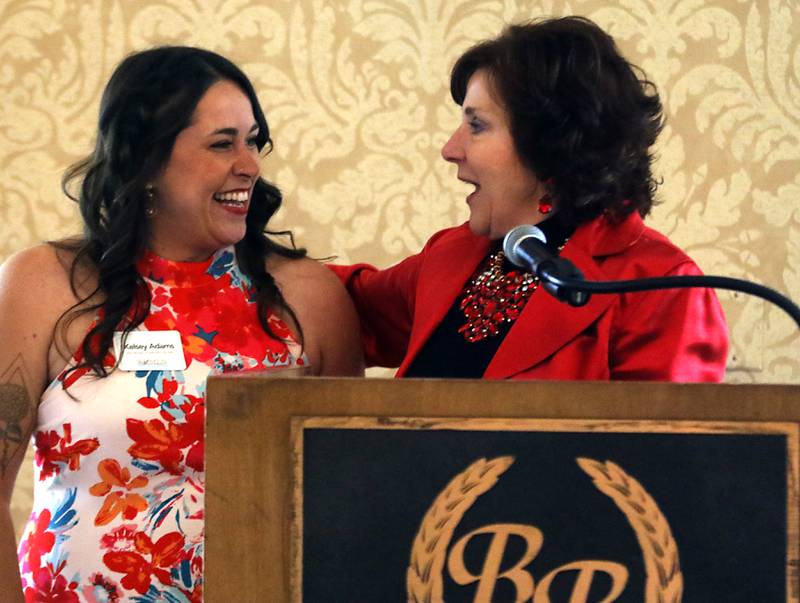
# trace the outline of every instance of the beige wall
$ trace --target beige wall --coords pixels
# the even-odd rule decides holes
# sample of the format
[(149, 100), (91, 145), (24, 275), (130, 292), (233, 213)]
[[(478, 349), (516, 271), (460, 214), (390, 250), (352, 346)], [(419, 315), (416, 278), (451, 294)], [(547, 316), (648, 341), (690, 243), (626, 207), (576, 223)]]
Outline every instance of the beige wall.
[[(669, 124), (659, 141), (657, 171), (663, 178), (660, 203), (649, 222), (687, 250), (706, 272), (757, 280), (800, 300), (800, 6), (796, 1), (758, 0), (520, 1), (388, 0), (2, 0), (0, 10), (0, 261), (18, 249), (77, 231), (76, 210), (60, 193), (59, 180), (64, 167), (90, 151), (99, 97), (113, 66), (128, 52), (162, 43), (201, 45), (228, 55), (250, 75), (266, 108), (276, 150), (263, 164), (264, 173), (282, 188), (287, 200), (274, 226), (292, 229), (314, 256), (338, 255), (341, 261), (361, 260), (385, 266), (417, 250), (436, 229), (465, 220), (464, 187), (455, 180), (455, 169), (440, 158), (439, 150), (460, 117), (447, 92), (448, 71), (455, 58), (472, 42), (496, 34), (504, 23), (546, 15), (582, 14), (610, 30), (630, 58), (644, 68), (662, 92)], [(800, 383), (800, 338), (789, 317), (755, 298), (722, 294), (734, 341), (727, 381)], [(30, 503), (30, 469), (24, 467), (14, 505), (18, 519)]]

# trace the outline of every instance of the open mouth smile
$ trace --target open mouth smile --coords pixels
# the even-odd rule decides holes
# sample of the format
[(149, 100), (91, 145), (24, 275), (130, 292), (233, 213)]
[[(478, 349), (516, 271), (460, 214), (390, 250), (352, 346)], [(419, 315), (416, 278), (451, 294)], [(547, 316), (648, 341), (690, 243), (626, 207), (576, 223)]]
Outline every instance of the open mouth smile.
[(469, 202), (480, 189), (480, 185), (476, 182), (466, 179), (467, 178), (458, 177), (458, 180), (474, 186), (475, 190), (467, 196), (466, 200), (468, 204)]
[(247, 204), (250, 194), (248, 190), (239, 190), (237, 191), (231, 191), (213, 194), (213, 197), (216, 201), (225, 206), (236, 208), (244, 208)]

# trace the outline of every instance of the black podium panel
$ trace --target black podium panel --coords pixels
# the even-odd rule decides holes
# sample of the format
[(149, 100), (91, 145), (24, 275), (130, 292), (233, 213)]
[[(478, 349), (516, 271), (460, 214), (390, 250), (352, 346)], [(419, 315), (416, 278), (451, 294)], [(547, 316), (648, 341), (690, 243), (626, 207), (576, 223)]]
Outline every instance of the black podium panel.
[(524, 601), (545, 602), (592, 601), (787, 602), (789, 532), (797, 518), (790, 480), (797, 466), (797, 428), (791, 423), (592, 421), (566, 420), (318, 418), (294, 419), (296, 551), (294, 573), (304, 601)]

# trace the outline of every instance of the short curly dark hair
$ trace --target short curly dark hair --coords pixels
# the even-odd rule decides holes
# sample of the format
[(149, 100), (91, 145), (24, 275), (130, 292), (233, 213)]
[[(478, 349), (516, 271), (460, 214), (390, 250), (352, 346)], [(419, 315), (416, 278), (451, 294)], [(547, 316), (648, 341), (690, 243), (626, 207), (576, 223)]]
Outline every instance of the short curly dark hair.
[(550, 193), (557, 199), (559, 214), (568, 224), (576, 225), (604, 213), (617, 220), (635, 210), (644, 217), (650, 211), (658, 184), (651, 172), (652, 154), (650, 150), (663, 126), (662, 106), (655, 85), (621, 55), (612, 37), (590, 20), (575, 16), (543, 20), (509, 26), (496, 38), (475, 45), (457, 60), (451, 73), (451, 96), (461, 106), (469, 80), (477, 70), (485, 70), (497, 99), (509, 114), (511, 133), (522, 162), (547, 184)]

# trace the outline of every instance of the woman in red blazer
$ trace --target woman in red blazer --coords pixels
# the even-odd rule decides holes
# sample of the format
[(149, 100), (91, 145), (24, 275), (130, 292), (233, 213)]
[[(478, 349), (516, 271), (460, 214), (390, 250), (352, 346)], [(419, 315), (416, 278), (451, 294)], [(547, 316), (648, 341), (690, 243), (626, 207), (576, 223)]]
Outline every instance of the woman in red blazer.
[(619, 379), (693, 381), (722, 381), (728, 342), (724, 317), (714, 292), (706, 289), (677, 289), (614, 295), (594, 295), (586, 306), (574, 309), (539, 290), (537, 278), (511, 265), (500, 250), (501, 237), (518, 224), (535, 224), (544, 232), (551, 250), (572, 261), (591, 280), (701, 274), (695, 263), (664, 236), (645, 226), (641, 219), (649, 213), (657, 184), (652, 176), (650, 149), (662, 127), (661, 103), (654, 86), (620, 55), (611, 37), (586, 18), (570, 17), (508, 27), (499, 37), (471, 48), (456, 62), (451, 75), (451, 96), (462, 108), (462, 122), (442, 149), (442, 157), (458, 166), (458, 178), (476, 188), (466, 199), (470, 212), (468, 224), (436, 233), (419, 253), (384, 271), (365, 265), (334, 268), (347, 285), (359, 311), (368, 363), (399, 368), (397, 376), (538, 379)]

